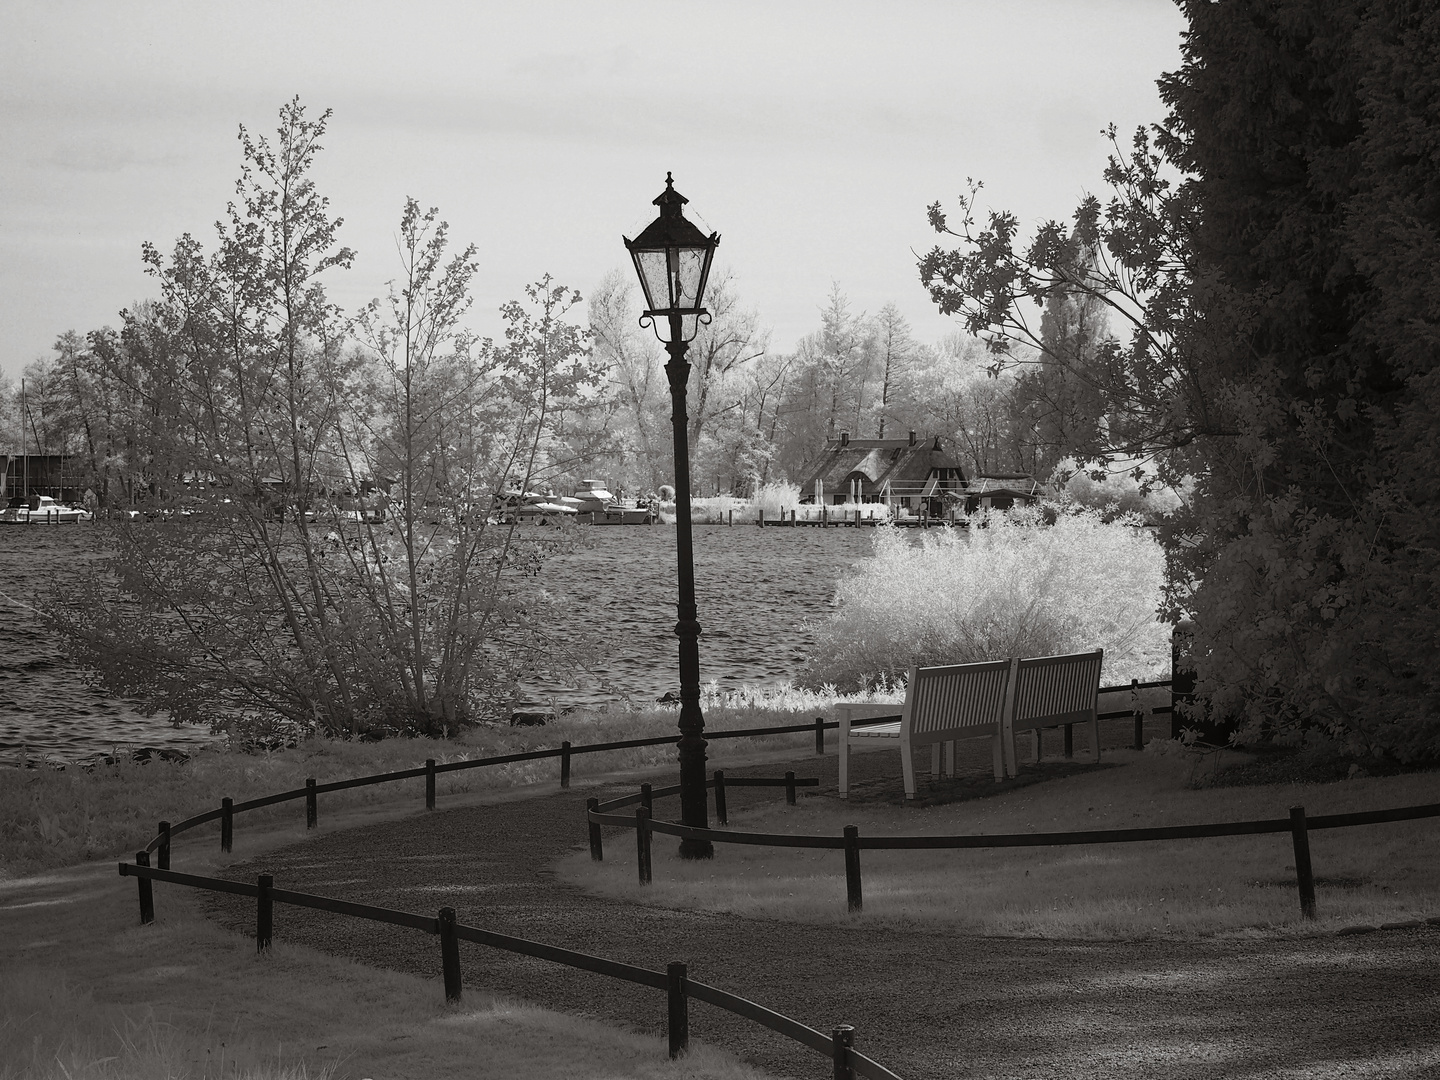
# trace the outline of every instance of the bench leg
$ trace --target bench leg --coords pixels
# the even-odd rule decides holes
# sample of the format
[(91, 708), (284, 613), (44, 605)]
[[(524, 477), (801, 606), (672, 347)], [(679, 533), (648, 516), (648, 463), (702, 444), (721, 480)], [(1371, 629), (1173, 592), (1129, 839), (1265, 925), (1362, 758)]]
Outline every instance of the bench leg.
[(1004, 740), (1002, 732), (997, 731), (992, 738), (992, 761), (994, 773), (994, 777), (997, 782), (1003, 781), (1005, 777), (1005, 767)]
[(1094, 760), (1097, 765), (1101, 761), (1101, 750), (1098, 725), (1098, 719), (1090, 721), (1092, 744), (1094, 752)]
[(915, 798), (916, 789), (915, 772), (912, 748), (908, 739), (902, 738), (901, 743), (902, 773), (907, 803)]
[(952, 740), (944, 744), (945, 754), (945, 760), (944, 764), (945, 774), (952, 779), (956, 776), (956, 766), (955, 762), (956, 754), (956, 742)]
[(931, 753), (931, 764), (930, 768), (932, 784), (937, 782), (941, 779), (942, 773), (942, 747), (940, 743), (933, 743)]
[(848, 758), (849, 742), (848, 732), (841, 734), (838, 746), (838, 780), (839, 796), (843, 799), (848, 799)]
[(1042, 757), (1042, 732), (1040, 728), (1035, 728), (1033, 731), (1033, 760), (1035, 764), (1039, 764)]

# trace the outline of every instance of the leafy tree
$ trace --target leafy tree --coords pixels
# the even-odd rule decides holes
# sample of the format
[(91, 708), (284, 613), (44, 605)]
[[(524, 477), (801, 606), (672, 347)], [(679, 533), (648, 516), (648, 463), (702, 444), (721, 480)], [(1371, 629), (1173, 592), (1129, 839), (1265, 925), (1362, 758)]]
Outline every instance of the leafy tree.
[(595, 362), (607, 372), (607, 398), (615, 403), (605, 425), (611, 436), (609, 448), (599, 457), (625, 485), (655, 492), (668, 479), (673, 463), (668, 428), (668, 386), (663, 373), (663, 358), (656, 336), (639, 328), (633, 275), (615, 269), (604, 276), (590, 295), (587, 314)]
[(741, 309), (732, 273), (725, 271), (716, 276), (707, 291), (706, 306), (711, 313), (711, 323), (701, 327), (686, 356), (693, 367), (687, 401), (689, 412), (689, 440), (692, 447), (701, 448), (716, 418), (737, 409), (739, 402), (738, 384), (740, 376), (746, 367), (765, 355), (768, 344), (768, 332), (761, 329), (755, 312)]
[(777, 441), (776, 466), (781, 477), (803, 476), (823, 449), (825, 440), (846, 431), (857, 435), (868, 398), (868, 386), (874, 359), (874, 337), (865, 315), (853, 313), (837, 282), (833, 285), (825, 307), (821, 309), (821, 327), (798, 343), (783, 406), (784, 422)]
[(336, 242), (338, 225), (309, 175), (328, 115), (311, 121), (296, 100), (283, 108), (276, 144), (240, 131), (245, 167), (213, 254), (183, 236), (168, 260), (147, 244), (146, 258), (163, 291), (154, 309), (131, 311), (121, 341), (91, 337), (145, 407), (131, 412), (128, 433), (155, 482), (157, 520), (120, 521), (110, 535), (116, 553), (77, 590), (57, 598), (55, 620), (76, 653), (110, 688), (167, 711), (177, 722), (206, 721), (250, 739), (321, 730), (331, 735), (438, 734), (504, 711), (520, 674), (536, 671), (553, 656), (548, 603), (523, 585), (541, 554), (490, 520), (494, 496), (508, 477), (527, 483), (568, 453), (567, 418), (593, 382), (583, 330), (562, 318), (579, 297), (545, 279), (504, 309), (506, 341), (478, 343), (461, 325), (475, 268), (473, 247), (449, 258), (445, 224), (407, 200), (400, 227), (402, 278), (358, 320), (365, 348), (346, 348), (349, 325), (326, 297), (321, 276), (348, 265), (351, 253)]
[(951, 250), (937, 245), (919, 261), (920, 277), (942, 314), (958, 315), (966, 331), (984, 341), (996, 369), (1038, 362), (1047, 350), (1043, 321), (1031, 313), (1056, 301), (1102, 306), (1110, 330), (1129, 337), (1107, 337), (1079, 354), (1051, 348), (1047, 359), (1104, 399), (1107, 420), (1070, 449), (1084, 461), (1117, 453), (1140, 459), (1158, 455), (1176, 469), (1187, 465), (1183, 451), (1198, 439), (1235, 436), (1236, 431), (1213, 355), (1214, 347), (1244, 321), (1243, 307), (1229, 290), (1198, 266), (1191, 242), (1197, 219), (1194, 190), (1147, 129), (1138, 129), (1128, 152), (1121, 148), (1113, 126), (1106, 133), (1113, 149), (1104, 175), (1112, 195), (1104, 206), (1094, 195), (1083, 198), (1070, 226), (1050, 220), (1039, 227), (1029, 245), (1020, 244), (1018, 219), (1008, 212), (992, 211), (984, 228), (974, 218), (981, 183), (968, 180), (957, 223), (937, 202), (928, 209), (933, 228), (959, 242)]
[(1440, 675), (1435, 672), (1437, 533), (1429, 508), (1434, 483), (1414, 484), (1433, 464), (1432, 392), (1434, 327), (1440, 315), (1433, 262), (1440, 201), (1430, 154), (1440, 142), (1436, 66), (1440, 61), (1440, 19), (1417, 4), (1355, 1), (1324, 4), (1190, 6), (1185, 66), (1161, 83), (1170, 111), (1166, 149), (1190, 173), (1199, 220), (1194, 241), (1198, 261), (1247, 302), (1245, 331), (1216, 353), (1216, 366), (1235, 388), (1240, 437), (1217, 451), (1198, 491), (1204, 538), (1184, 565), (1194, 580), (1203, 673), (1218, 704), (1259, 730), (1321, 728), (1358, 753), (1387, 752), (1403, 758), (1440, 756)]
[[(1128, 155), (1112, 139), (1109, 204), (1087, 197), (1069, 227), (1047, 222), (1021, 251), (1014, 216), (993, 213), (984, 229), (972, 220), (976, 184), (963, 200), (957, 250), (934, 249), (921, 261), (921, 275), (942, 310), (959, 314), (1002, 364), (1014, 341), (1037, 341), (1025, 302), (1045, 305), (1058, 293), (1078, 293), (1105, 304), (1112, 325), (1129, 326), (1129, 340), (1102, 344), (1088, 368), (1106, 403), (1105, 422), (1077, 455), (1084, 461), (1159, 455), (1161, 481), (1195, 474), (1194, 498), (1169, 531), (1171, 615), (1193, 614), (1202, 685), (1217, 712), (1237, 718), (1253, 733), (1290, 738), (1321, 730), (1355, 752), (1430, 758), (1440, 755), (1440, 678), (1431, 662), (1437, 645), (1434, 403), (1434, 328), (1440, 319), (1435, 263), (1440, 206), (1435, 175), (1440, 22), (1428, 8), (1392, 0), (1186, 2), (1184, 66), (1160, 81), (1170, 114), (1163, 127), (1138, 132)], [(1094, 269), (1078, 274), (1080, 251), (1095, 252)], [(949, 231), (938, 204), (930, 209), (936, 228)]]
[(880, 381), (878, 400), (875, 404), (877, 438), (884, 438), (887, 419), (908, 412), (910, 384), (919, 349), (908, 322), (893, 301), (883, 306), (873, 321), (877, 364)]
[(1032, 445), (1025, 440), (1025, 430), (1017, 427), (1015, 420), (1016, 377), (1012, 371), (991, 371), (985, 349), (973, 339), (959, 334), (948, 337), (934, 354), (933, 361), (915, 376), (915, 396), (919, 404), (909, 421), (916, 430), (941, 436), (956, 450), (968, 475), (1026, 470)]

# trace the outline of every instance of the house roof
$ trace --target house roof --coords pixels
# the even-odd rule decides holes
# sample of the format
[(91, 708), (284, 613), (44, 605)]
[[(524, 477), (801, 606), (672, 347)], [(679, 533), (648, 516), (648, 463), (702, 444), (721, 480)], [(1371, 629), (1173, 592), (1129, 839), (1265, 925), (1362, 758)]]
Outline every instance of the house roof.
[(800, 485), (802, 498), (811, 492), (816, 480), (822, 480), (827, 491), (839, 490), (853, 474), (860, 473), (872, 487), (882, 485), (887, 481), (913, 480), (922, 482), (935, 469), (959, 469), (959, 465), (943, 448), (938, 438), (912, 441), (908, 438), (894, 439), (855, 439), (842, 436), (837, 439), (827, 439), (825, 451)]
[(1040, 498), (1042, 484), (1030, 475), (1021, 473), (994, 473), (977, 476), (970, 481), (966, 492), (967, 496), (988, 496), (992, 497), (1000, 495), (1030, 499)]

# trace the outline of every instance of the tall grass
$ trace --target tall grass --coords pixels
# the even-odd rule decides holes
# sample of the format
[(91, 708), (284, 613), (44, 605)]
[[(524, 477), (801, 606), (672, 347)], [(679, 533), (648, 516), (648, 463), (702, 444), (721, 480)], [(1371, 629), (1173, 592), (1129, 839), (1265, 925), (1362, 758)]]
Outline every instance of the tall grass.
[(751, 501), (756, 512), (763, 510), (767, 517), (778, 517), (782, 511), (786, 513), (799, 508), (801, 495), (799, 485), (787, 482), (776, 482), (761, 485), (755, 493)]
[[(700, 498), (693, 498), (691, 519), (693, 524), (727, 524), (732, 513), (743, 521), (752, 520), (755, 513), (748, 500), (728, 495), (719, 495), (714, 497)], [(673, 515), (673, 503), (669, 508)]]
[(1061, 515), (1053, 525), (1043, 525), (1036, 513), (987, 514), (972, 520), (970, 530), (946, 530), (921, 537), (918, 545), (902, 535), (882, 531), (877, 534), (875, 557), (839, 583), (837, 611), (820, 625), (811, 655), (797, 681), (808, 686), (833, 685), (845, 692), (902, 679), (909, 667), (1104, 649), (1106, 677), (1150, 679), (1166, 671), (1169, 629), (1157, 621), (1164, 572), (1162, 551), (1149, 533), (1123, 522), (1105, 523), (1095, 510)]
[[(176, 821), (215, 807), (225, 795), (237, 801), (302, 787), (307, 777), (327, 781), (418, 767), (429, 757), (443, 763), (556, 747), (565, 739), (576, 745), (676, 735), (676, 708), (652, 707), (643, 710), (574, 712), (539, 727), (480, 727), (453, 739), (397, 738), (374, 743), (315, 739), (283, 752), (260, 754), (205, 750), (185, 762), (137, 763), (122, 755), (114, 765), (57, 770), (0, 768), (0, 880), (102, 857), (132, 854), (154, 837), (158, 820)], [(833, 695), (789, 688), (724, 691), (710, 683), (702, 699), (707, 727), (714, 729), (775, 726), (808, 722), (834, 702)], [(558, 759), (541, 759), (439, 774), (437, 796), (497, 792), (529, 784), (558, 782)], [(674, 745), (663, 744), (574, 756), (571, 771), (577, 781), (611, 772), (661, 767), (675, 762)], [(422, 805), (423, 778), (326, 793), (319, 798), (322, 818), (331, 810), (391, 804)], [(810, 745), (811, 735), (725, 739), (711, 744), (708, 757), (719, 764)], [(236, 825), (295, 821), (303, 812), (299, 800), (249, 812)]]

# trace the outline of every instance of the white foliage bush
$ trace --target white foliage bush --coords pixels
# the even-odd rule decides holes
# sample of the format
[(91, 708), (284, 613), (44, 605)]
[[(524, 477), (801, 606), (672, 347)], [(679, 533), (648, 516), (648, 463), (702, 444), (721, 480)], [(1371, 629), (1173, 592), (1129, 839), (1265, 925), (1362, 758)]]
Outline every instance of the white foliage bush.
[(832, 684), (844, 692), (903, 679), (909, 668), (1105, 649), (1104, 678), (1107, 682), (1163, 677), (1168, 668), (1169, 627), (1156, 620), (1165, 568), (1161, 547), (1148, 532), (1127, 521), (1103, 522), (1098, 511), (1088, 510), (1062, 514), (1049, 526), (1034, 512), (994, 513), (972, 519), (971, 529), (926, 533), (917, 541), (900, 529), (878, 529), (874, 557), (837, 586), (837, 610), (819, 628), (816, 644), (799, 680), (805, 686)]
[(751, 502), (757, 510), (763, 510), (768, 517), (777, 517), (781, 512), (788, 513), (799, 508), (801, 495), (799, 485), (783, 481), (760, 485)]

